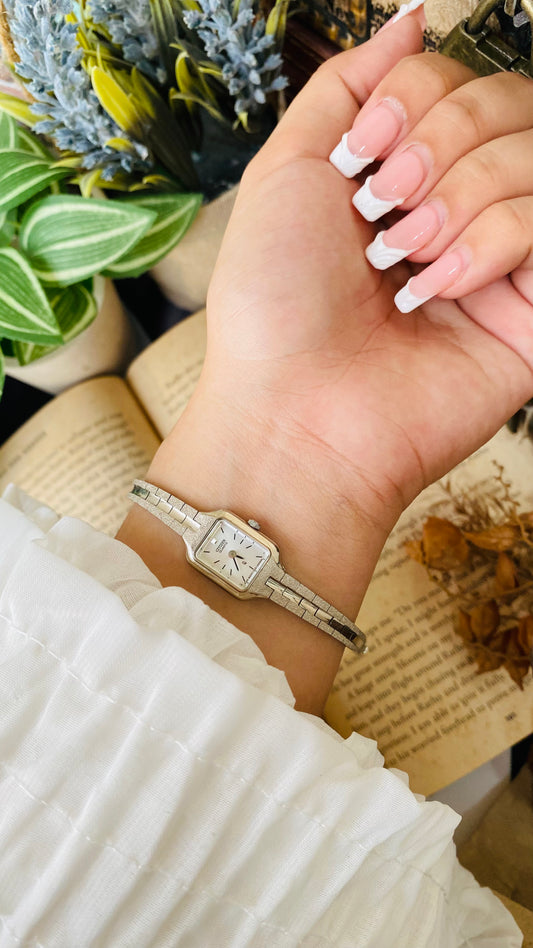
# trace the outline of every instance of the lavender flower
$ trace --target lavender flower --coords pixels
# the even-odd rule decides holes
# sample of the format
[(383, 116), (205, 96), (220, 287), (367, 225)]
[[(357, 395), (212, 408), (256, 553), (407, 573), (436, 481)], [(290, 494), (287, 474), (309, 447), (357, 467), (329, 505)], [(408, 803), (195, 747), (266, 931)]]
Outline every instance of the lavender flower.
[(189, 28), (196, 31), (204, 46), (207, 58), (220, 67), (223, 81), (232, 97), (236, 97), (234, 108), (236, 113), (255, 112), (265, 103), (267, 93), (285, 88), (288, 79), (279, 75), (272, 77), (272, 73), (278, 72), (282, 63), (281, 54), (272, 51), (276, 37), (265, 33), (265, 19), (255, 17), (252, 0), (241, 0), (236, 19), (232, 16), (229, 0), (197, 0), (203, 11), (188, 11), (184, 13), (184, 21)]
[(149, 0), (89, 0), (89, 11), (94, 23), (105, 27), (114, 44), (121, 48), (124, 59), (137, 67), (151, 78), (163, 85), (167, 79), (166, 71), (162, 65), (160, 52), (154, 28)]
[(35, 131), (51, 138), (61, 151), (70, 151), (83, 156), (83, 165), (87, 170), (102, 165), (102, 178), (111, 180), (119, 171), (147, 173), (152, 167), (147, 147), (131, 140), (131, 152), (117, 151), (105, 145), (111, 137), (126, 137), (101, 106), (92, 88), (90, 78), (82, 63), (83, 53), (77, 42), (77, 23), (66, 22), (66, 16), (75, 9), (75, 0), (2, 0), (9, 18), (10, 33), (20, 61), (15, 66), (17, 74), (27, 81), (27, 87), (33, 98), (32, 111), (45, 117), (35, 125)]

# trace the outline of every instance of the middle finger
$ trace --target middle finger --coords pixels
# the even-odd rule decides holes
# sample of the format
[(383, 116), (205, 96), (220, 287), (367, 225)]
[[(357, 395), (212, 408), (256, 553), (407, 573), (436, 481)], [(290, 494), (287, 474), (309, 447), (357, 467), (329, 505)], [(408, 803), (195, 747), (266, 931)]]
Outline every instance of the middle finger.
[(394, 208), (411, 209), (421, 202), (449, 169), (463, 156), (494, 139), (531, 128), (533, 121), (533, 82), (525, 77), (509, 73), (499, 73), (488, 77), (477, 78), (456, 89), (433, 106), (429, 111), (396, 147), (392, 154), (383, 162), (376, 174), (369, 176), (353, 198), (354, 205), (367, 220), (376, 220)]

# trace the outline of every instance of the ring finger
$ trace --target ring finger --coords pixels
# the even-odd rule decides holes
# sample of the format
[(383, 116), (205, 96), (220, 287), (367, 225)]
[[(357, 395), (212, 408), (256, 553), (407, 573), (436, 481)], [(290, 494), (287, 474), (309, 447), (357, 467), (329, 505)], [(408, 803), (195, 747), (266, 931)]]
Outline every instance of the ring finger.
[[(489, 142), (463, 157), (448, 171), (422, 203), (387, 230), (380, 231), (366, 251), (366, 256), (375, 268), (383, 270), (408, 257), (414, 263), (433, 261), (453, 242), (459, 241), (466, 228), (487, 208), (504, 200), (533, 194), (533, 167), (530, 156), (533, 151), (533, 129)], [(492, 241), (500, 246), (500, 236), (492, 230), (485, 233), (485, 245), (488, 250)]]
[[(533, 196), (523, 196), (495, 203), (484, 209), (465, 229), (457, 241), (429, 266), (415, 276), (396, 294), (395, 301), (401, 312), (407, 313), (438, 295), (443, 298), (452, 299), (470, 298), (478, 291), (498, 285), (502, 277), (512, 274), (507, 282), (511, 288), (517, 279), (514, 295), (527, 302), (527, 323), (530, 340), (531, 304), (533, 297)], [(495, 316), (499, 331), (510, 332), (509, 346), (517, 343), (517, 325), (509, 318), (503, 319), (499, 309)], [(489, 318), (495, 307), (485, 307)], [(533, 351), (527, 351), (528, 360), (533, 360)], [(478, 321), (483, 322), (486, 317), (482, 314)], [(511, 313), (507, 305), (507, 317)]]

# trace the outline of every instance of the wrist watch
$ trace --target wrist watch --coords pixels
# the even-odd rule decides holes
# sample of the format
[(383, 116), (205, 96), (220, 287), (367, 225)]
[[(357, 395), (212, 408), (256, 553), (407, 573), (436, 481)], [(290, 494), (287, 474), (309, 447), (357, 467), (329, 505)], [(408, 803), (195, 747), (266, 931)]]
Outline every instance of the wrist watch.
[(363, 653), (367, 651), (366, 638), (363, 632), (337, 609), (285, 572), (279, 558), (279, 551), (274, 542), (260, 532), (260, 525), (254, 520), (246, 521), (226, 510), (198, 511), (186, 503), (160, 488), (143, 480), (135, 480), (129, 498), (154, 515), (184, 539), (188, 562), (228, 592), (240, 599), (259, 597), (269, 599), (329, 634), (353, 651)]

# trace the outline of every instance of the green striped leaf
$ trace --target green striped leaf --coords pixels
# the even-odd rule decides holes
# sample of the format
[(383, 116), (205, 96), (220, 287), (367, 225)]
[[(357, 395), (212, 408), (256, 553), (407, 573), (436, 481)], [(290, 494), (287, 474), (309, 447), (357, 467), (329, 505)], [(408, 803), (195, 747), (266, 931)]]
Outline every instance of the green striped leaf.
[(31, 206), (23, 216), (19, 234), (20, 247), (31, 262), (35, 274), (45, 285), (68, 286), (108, 269), (110, 265), (126, 253), (143, 237), (155, 220), (155, 212), (141, 206), (130, 206), (124, 202), (101, 199), (89, 199), (77, 196), (60, 195), (47, 197)]
[(47, 289), (47, 295), (58, 322), (65, 342), (70, 341), (91, 325), (97, 314), (98, 305), (94, 295), (85, 284), (80, 283), (64, 288)]
[(16, 211), (13, 209), (8, 211), (0, 211), (0, 247), (10, 245), (15, 235), (16, 227)]
[(13, 118), (4, 111), (0, 111), (0, 148), (11, 149), (16, 149), (18, 147), (18, 128), (16, 123)]
[(54, 161), (53, 155), (45, 146), (40, 139), (25, 128), (18, 127), (18, 149), (24, 151), (30, 154), (36, 155), (45, 159), (50, 163)]
[(135, 246), (105, 271), (104, 275), (114, 278), (137, 277), (153, 266), (166, 255), (181, 239), (193, 221), (202, 203), (202, 194), (159, 194), (128, 198), (123, 204), (146, 208), (156, 213), (156, 219), (148, 231)]
[[(95, 297), (84, 284), (78, 284), (65, 288), (58, 288), (48, 289), (47, 296), (52, 309), (55, 315), (65, 343), (70, 341), (86, 329), (93, 321), (97, 314), (98, 308)], [(52, 352), (56, 347), (46, 346), (23, 342), (15, 342), (13, 346), (15, 355), (21, 365), (26, 365)]]
[(0, 248), (0, 337), (17, 340), (24, 340), (45, 344), (62, 343), (62, 335), (56, 318), (44, 291), (29, 264), (15, 248)]
[(6, 210), (10, 208), (19, 206), (31, 197), (67, 175), (71, 174), (70, 169), (60, 168), (55, 168), (48, 159), (19, 150), (0, 149), (0, 210)]

